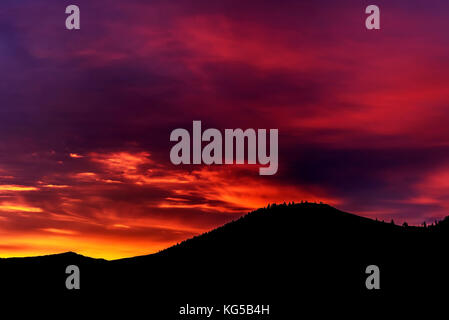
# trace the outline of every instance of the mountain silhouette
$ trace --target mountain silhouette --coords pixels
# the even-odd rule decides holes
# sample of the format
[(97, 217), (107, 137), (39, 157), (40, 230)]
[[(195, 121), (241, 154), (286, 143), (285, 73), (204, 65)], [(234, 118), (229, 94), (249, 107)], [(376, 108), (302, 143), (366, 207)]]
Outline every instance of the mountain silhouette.
[[(56, 297), (100, 305), (104, 302), (106, 307), (113, 303), (121, 306), (132, 305), (134, 309), (150, 305), (153, 312), (166, 315), (166, 319), (175, 319), (180, 305), (188, 303), (207, 303), (215, 305), (224, 303), (271, 304), (274, 314), (288, 316), (300, 304), (308, 308), (327, 298), (333, 301), (347, 301), (354, 298), (373, 300), (441, 290), (449, 283), (447, 274), (448, 264), (444, 254), (449, 233), (449, 219), (428, 227), (401, 226), (374, 220), (343, 212), (325, 204), (303, 203), (272, 205), (252, 212), (219, 228), (188, 240), (155, 254), (111, 261), (89, 258), (71, 252), (40, 257), (0, 259), (0, 285), (13, 296), (27, 293), (36, 297)], [(65, 285), (65, 268), (69, 265), (77, 265), (81, 272), (81, 290), (66, 290)], [(364, 272), (369, 264), (380, 267), (380, 290), (368, 290), (364, 284), (368, 275)]]

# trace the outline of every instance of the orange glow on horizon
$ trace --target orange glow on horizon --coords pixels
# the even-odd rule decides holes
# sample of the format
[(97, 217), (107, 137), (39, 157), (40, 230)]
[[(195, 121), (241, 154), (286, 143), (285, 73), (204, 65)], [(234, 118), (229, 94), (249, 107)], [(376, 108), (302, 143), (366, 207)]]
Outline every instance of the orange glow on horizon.
[[(0, 246), (0, 257), (4, 258), (36, 256), (61, 253), (71, 251), (90, 257), (111, 260), (155, 253), (166, 248), (168, 244), (145, 241), (136, 241), (117, 238), (113, 239), (109, 238), (93, 237), (77, 237), (76, 235), (53, 230), (46, 230), (44, 234), (40, 235), (31, 235), (18, 237), (4, 241)], [(169, 244), (175, 244), (175, 242)]]
[[(154, 253), (196, 235), (209, 231), (250, 211), (274, 202), (281, 203), (285, 201), (316, 200), (338, 203), (339, 199), (332, 199), (320, 188), (307, 188), (269, 183), (261, 184), (256, 166), (217, 166), (205, 167), (191, 171), (175, 170), (155, 163), (150, 158), (150, 153), (122, 151), (102, 154), (91, 154), (85, 158), (97, 166), (78, 173), (70, 173), (66, 176), (44, 177), (37, 183), (41, 188), (16, 185), (1, 185), (8, 201), (0, 202), (0, 240), (0, 257), (7, 257), (49, 254), (71, 251), (96, 258), (114, 259)], [(29, 201), (15, 191), (29, 191), (40, 192), (54, 200), (39, 202), (39, 208), (34, 201)], [(15, 221), (19, 224), (42, 226), (26, 231), (8, 229), (9, 223)], [(116, 196), (127, 192), (132, 187), (139, 197), (134, 201), (126, 199), (116, 200)], [(161, 197), (155, 196), (147, 202), (146, 198), (156, 191), (160, 193)], [(34, 216), (26, 213), (41, 213)], [(141, 197), (140, 192), (147, 195)]]

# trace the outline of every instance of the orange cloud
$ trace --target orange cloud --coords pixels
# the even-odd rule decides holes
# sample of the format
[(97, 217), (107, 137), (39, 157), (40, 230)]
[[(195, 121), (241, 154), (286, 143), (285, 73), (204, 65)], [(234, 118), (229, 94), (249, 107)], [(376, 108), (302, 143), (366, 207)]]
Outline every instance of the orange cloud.
[(70, 230), (63, 229), (49, 228), (43, 228), (45, 229), (40, 229), (43, 231), (53, 233), (65, 235), (73, 235), (77, 234), (77, 232)]
[(92, 172), (80, 172), (82, 173), (78, 173), (73, 176), (75, 179), (84, 180), (84, 181), (87, 180), (87, 181), (92, 180), (97, 180), (98, 178), (97, 174)]
[(43, 186), (47, 188), (62, 189), (68, 188), (71, 186), (65, 185), (58, 185), (48, 184)]
[(126, 225), (120, 224), (115, 224), (113, 225), (112, 226), (112, 227), (117, 228), (129, 229), (132, 228)]
[(92, 161), (97, 162), (101, 164), (108, 169), (115, 172), (120, 172), (125, 173), (137, 170), (139, 166), (151, 163), (151, 161), (149, 158), (150, 154), (146, 152), (135, 153), (123, 152), (119, 152), (115, 153), (107, 153), (103, 154), (99, 153), (91, 153), (90, 156)]
[(35, 187), (24, 186), (12, 185), (0, 185), (0, 191), (35, 191), (39, 189)]
[(70, 153), (70, 157), (73, 158), (83, 158), (83, 156), (79, 154), (75, 153)]
[(25, 205), (13, 204), (7, 203), (3, 203), (1, 204), (0, 205), (0, 211), (7, 212), (14, 212), (37, 213), (42, 212), (44, 211), (40, 208), (27, 206)]

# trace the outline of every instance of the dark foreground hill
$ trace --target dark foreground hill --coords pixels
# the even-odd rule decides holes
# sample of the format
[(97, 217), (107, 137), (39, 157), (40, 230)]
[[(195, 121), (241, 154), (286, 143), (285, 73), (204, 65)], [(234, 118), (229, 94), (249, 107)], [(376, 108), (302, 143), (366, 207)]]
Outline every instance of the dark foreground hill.
[[(315, 306), (337, 302), (342, 309), (361, 299), (374, 304), (406, 296), (425, 297), (439, 289), (445, 291), (448, 284), (448, 263), (445, 256), (449, 231), (445, 221), (434, 227), (402, 227), (365, 218), (342, 212), (327, 205), (307, 204), (279, 205), (257, 210), (236, 221), (156, 254), (113, 261), (97, 260), (70, 253), (42, 257), (0, 260), (1, 288), (12, 297), (32, 296), (49, 302), (56, 298), (71, 302), (79, 306), (89, 304), (104, 311), (124, 309), (136, 311), (143, 307), (148, 314), (156, 313), (165, 315), (161, 319), (202, 319), (198, 318), (180, 318), (177, 314), (181, 305), (192, 304), (214, 305), (227, 304), (271, 304), (272, 319), (278, 319), (312, 307), (318, 314), (322, 310)], [(81, 269), (81, 289), (69, 291), (65, 287), (65, 267), (74, 264)], [(366, 276), (365, 270), (368, 265), (377, 265), (380, 269), (380, 290), (368, 290), (365, 285)], [(211, 319), (221, 319), (220, 314)]]

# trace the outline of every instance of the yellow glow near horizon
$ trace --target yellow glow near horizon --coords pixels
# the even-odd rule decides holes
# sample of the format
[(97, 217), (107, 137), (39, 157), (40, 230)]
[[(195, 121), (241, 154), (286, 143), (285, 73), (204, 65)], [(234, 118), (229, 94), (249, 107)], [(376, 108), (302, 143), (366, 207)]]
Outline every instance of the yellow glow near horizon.
[(35, 191), (39, 190), (38, 188), (34, 187), (27, 186), (11, 185), (0, 185), (0, 191)]
[(150, 254), (155, 253), (168, 247), (175, 244), (177, 242), (164, 243), (151, 243), (147, 241), (115, 241), (109, 242), (105, 239), (95, 238), (80, 238), (72, 234), (65, 234), (48, 230), (48, 236), (31, 236), (33, 235), (24, 236), (4, 242), (0, 248), (0, 258), (26, 257), (35, 256), (50, 255), (72, 251), (88, 257), (108, 260), (112, 260)]

